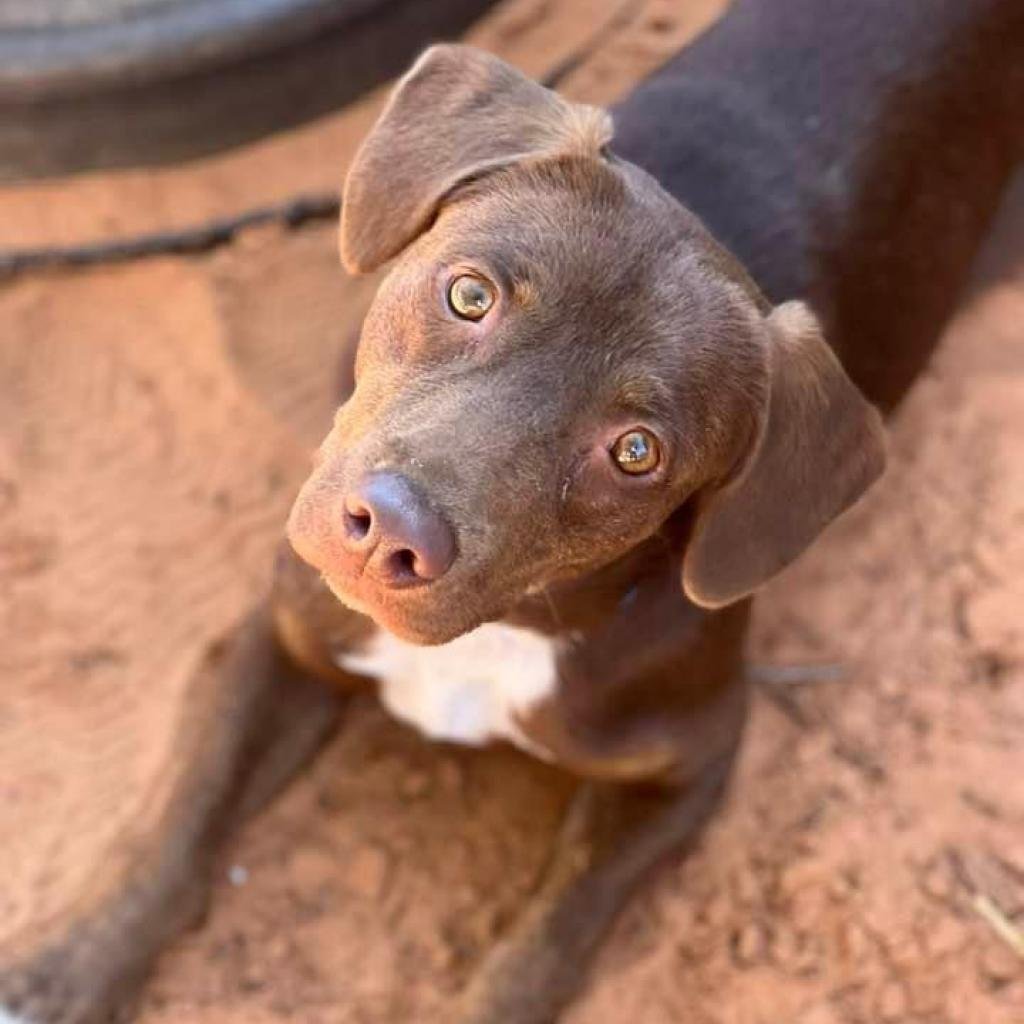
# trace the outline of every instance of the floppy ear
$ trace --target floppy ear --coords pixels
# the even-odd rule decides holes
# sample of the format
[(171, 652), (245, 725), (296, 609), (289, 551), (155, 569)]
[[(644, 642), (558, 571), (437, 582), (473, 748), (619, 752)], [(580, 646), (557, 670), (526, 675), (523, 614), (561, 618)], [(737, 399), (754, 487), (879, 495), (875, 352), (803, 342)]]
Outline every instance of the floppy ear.
[(466, 46), (446, 44), (429, 48), (397, 85), (377, 123), (358, 151), (347, 177), (343, 198), (340, 244), (343, 263), (353, 273), (370, 271), (398, 253), (428, 227), (448, 193), (458, 184), (524, 158), (567, 151), (598, 152), (611, 136), (611, 119), (604, 110), (569, 103), (495, 57)]
[(688, 597), (700, 606), (721, 607), (749, 594), (803, 551), (830, 521), (854, 503), (882, 472), (885, 464), (884, 433), (879, 415), (854, 386), (823, 337), (815, 317), (802, 302), (786, 302), (767, 317), (769, 393), (758, 436), (744, 466), (728, 482), (700, 498), (683, 565), (683, 586)]

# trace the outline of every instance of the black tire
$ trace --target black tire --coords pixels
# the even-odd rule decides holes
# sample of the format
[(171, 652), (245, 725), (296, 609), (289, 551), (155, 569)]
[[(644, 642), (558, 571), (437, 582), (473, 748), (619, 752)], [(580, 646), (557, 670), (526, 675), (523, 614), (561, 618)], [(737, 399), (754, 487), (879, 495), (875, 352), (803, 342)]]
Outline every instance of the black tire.
[(12, 180), (90, 169), (177, 161), (233, 146), (331, 111), (400, 72), (428, 42), (459, 35), (494, 0), (132, 0), (88, 0), (85, 6), (98, 13), (92, 21), (74, 21), (61, 14), (63, 0), (48, 5), (56, 12), (47, 24), (45, 2), (17, 0), (0, 16), (0, 179)]

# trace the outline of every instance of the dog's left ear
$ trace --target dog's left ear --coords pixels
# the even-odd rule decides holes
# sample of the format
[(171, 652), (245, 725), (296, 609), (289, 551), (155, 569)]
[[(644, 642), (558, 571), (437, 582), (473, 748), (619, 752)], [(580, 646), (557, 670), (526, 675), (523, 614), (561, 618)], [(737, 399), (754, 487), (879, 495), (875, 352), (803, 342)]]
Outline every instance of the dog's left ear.
[(798, 556), (833, 519), (853, 504), (880, 475), (885, 467), (884, 432), (879, 414), (861, 395), (822, 336), (817, 320), (802, 302), (788, 302), (776, 308), (767, 319), (768, 341), (769, 394), (753, 446), (739, 470), (723, 485), (698, 496), (696, 514), (683, 565), (683, 587), (689, 599), (710, 609), (724, 606), (747, 595)]
[(459, 184), (523, 159), (572, 151), (597, 154), (611, 136), (611, 119), (604, 110), (567, 102), (499, 59), (469, 46), (446, 44), (430, 47), (396, 86), (382, 114), (355, 157), (344, 187), (340, 241), (343, 264), (353, 273), (370, 271), (394, 256), (426, 229), (447, 197)]

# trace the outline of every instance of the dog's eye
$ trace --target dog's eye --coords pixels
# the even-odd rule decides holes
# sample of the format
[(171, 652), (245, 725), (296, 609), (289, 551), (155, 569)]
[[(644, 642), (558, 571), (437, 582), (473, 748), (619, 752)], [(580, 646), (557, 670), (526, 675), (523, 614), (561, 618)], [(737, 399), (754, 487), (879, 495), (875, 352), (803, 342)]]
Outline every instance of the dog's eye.
[(493, 306), (495, 299), (495, 289), (487, 280), (471, 275), (461, 275), (453, 280), (448, 291), (448, 303), (453, 312), (461, 318), (474, 321), (482, 319)]
[(660, 448), (657, 438), (647, 430), (638, 428), (625, 433), (616, 440), (611, 449), (612, 456), (620, 470), (631, 475), (640, 475), (652, 472), (660, 463)]

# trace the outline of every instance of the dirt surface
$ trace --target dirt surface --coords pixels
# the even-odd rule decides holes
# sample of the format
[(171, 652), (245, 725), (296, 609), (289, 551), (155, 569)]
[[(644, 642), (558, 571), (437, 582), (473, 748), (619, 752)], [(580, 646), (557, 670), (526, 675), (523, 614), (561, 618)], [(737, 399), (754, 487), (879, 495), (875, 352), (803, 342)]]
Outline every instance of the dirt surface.
[[(1024, 1024), (1024, 953), (1014, 950), (1024, 912), (1024, 263), (969, 301), (893, 425), (892, 468), (875, 492), (760, 598), (752, 657), (757, 664), (826, 666), (803, 682), (776, 681), (758, 701), (730, 804), (687, 864), (668, 865), (623, 918), (569, 1024)], [(213, 256), (22, 279), (0, 287), (0, 962), (33, 949), (116, 879), (118, 861), (160, 813), (182, 734), (187, 681), (208, 642), (240, 617), (264, 586), (281, 521), (331, 409), (337, 346), (356, 329), (375, 282), (346, 280), (337, 265), (331, 226), (253, 232)], [(241, 832), (221, 858), (209, 917), (165, 954), (143, 1000), (143, 1024), (444, 1022), (449, 1000), (535, 880), (568, 789), (561, 776), (506, 749), (480, 755), (426, 744), (367, 704), (354, 704), (338, 736), (297, 783)], [(167, 226), (336, 183), (380, 96), (334, 118), (223, 158), (163, 171), (121, 173), (0, 191), (0, 246), (67, 241)], [(611, 26), (565, 91), (597, 102), (612, 99), (705, 21), (719, 4), (510, 1), (477, 30), (476, 39), (539, 74)]]

